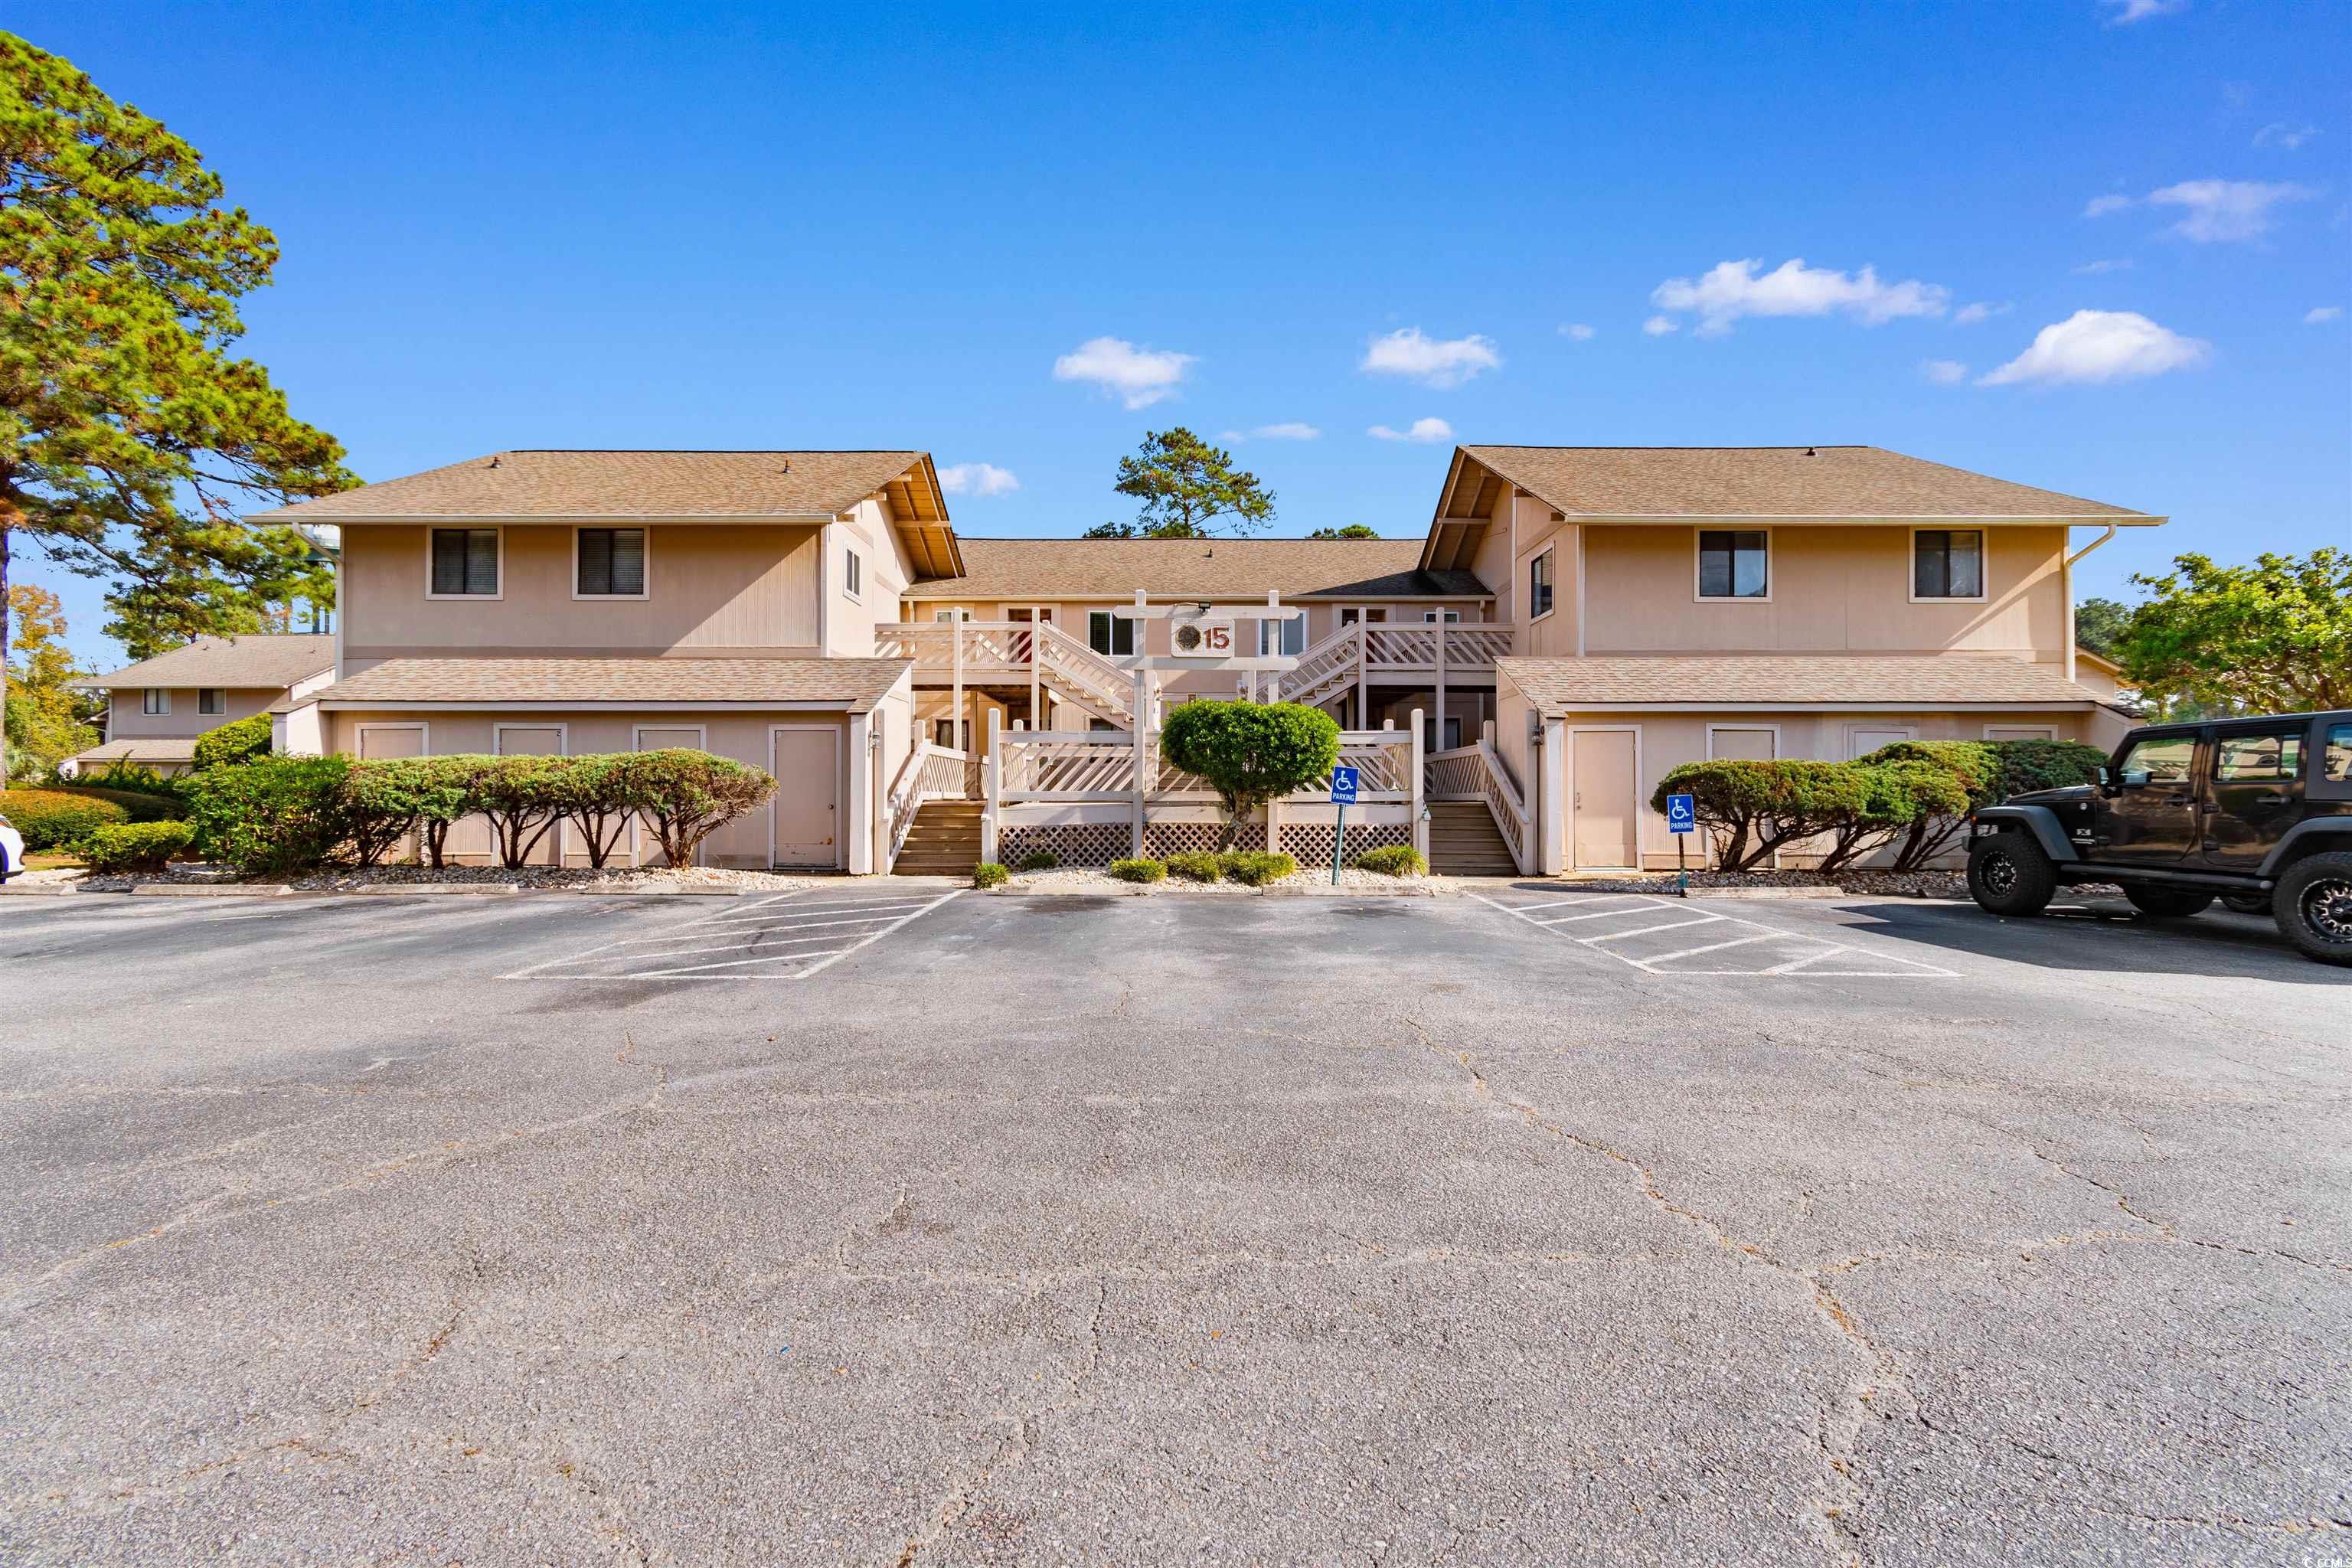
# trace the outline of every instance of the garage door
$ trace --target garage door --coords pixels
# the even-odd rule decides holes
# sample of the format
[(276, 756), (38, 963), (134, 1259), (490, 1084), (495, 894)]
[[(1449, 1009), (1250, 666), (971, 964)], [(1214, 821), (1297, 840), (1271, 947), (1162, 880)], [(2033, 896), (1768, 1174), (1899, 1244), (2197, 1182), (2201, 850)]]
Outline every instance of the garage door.
[(778, 783), (771, 805), (773, 832), (773, 862), (777, 867), (831, 868), (839, 867), (840, 776), (842, 731), (838, 726), (781, 726), (772, 731), (772, 771)]

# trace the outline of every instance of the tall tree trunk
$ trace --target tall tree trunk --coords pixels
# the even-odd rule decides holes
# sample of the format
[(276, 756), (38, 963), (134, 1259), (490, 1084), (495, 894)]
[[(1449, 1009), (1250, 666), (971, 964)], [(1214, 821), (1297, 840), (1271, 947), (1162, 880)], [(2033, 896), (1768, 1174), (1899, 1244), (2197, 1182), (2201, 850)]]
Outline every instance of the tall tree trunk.
[[(0, 489), (0, 706), (4, 708), (8, 686), (5, 667), (10, 628), (9, 564), (10, 524), (15, 515), (14, 502)], [(4, 732), (0, 732), (0, 793), (7, 790), (12, 760)]]

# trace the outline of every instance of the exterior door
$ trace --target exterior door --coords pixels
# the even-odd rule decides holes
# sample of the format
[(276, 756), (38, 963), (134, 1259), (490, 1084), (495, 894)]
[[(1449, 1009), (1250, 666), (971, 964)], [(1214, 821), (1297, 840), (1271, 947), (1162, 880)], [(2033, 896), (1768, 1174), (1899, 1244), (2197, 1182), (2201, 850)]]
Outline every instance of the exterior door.
[(2113, 781), (2117, 793), (2102, 802), (2104, 825), (2109, 840), (2101, 856), (2116, 860), (2158, 863), (2181, 860), (2199, 847), (2198, 765), (2199, 731), (2194, 730), (2141, 736), (2123, 756)]
[(772, 861), (778, 867), (832, 868), (839, 867), (840, 728), (829, 726), (779, 727), (772, 733), (772, 771), (778, 783), (771, 805), (773, 837)]
[[(400, 760), (425, 755), (426, 731), (422, 725), (398, 724), (391, 725), (361, 725), (355, 736), (356, 755), (362, 760)], [(421, 851), (415, 833), (410, 832), (383, 856), (387, 863), (416, 858)], [(470, 819), (451, 828), (452, 838), (467, 826), (479, 826), (477, 820)]]
[(1578, 731), (1572, 734), (1572, 801), (1571, 805), (1572, 864), (1579, 868), (1629, 868), (1636, 865), (1635, 734), (1626, 731)]
[[(566, 751), (565, 731), (561, 725), (498, 725), (495, 731), (495, 747), (499, 755), (564, 755)], [(542, 838), (527, 858), (529, 863), (537, 866), (562, 866), (565, 826), (560, 821), (550, 826)]]
[(2226, 725), (2216, 728), (2208, 813), (2204, 825), (2203, 857), (2210, 864), (2231, 869), (2253, 869), (2298, 819), (2302, 810), (2308, 721), (2291, 724)]

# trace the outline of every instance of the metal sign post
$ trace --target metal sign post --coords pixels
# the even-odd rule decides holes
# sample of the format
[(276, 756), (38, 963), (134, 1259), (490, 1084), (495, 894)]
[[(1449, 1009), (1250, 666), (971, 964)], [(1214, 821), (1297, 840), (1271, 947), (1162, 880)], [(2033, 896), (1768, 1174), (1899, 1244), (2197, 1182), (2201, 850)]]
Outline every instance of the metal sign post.
[(1345, 810), (1347, 805), (1356, 802), (1359, 784), (1359, 769), (1350, 766), (1339, 765), (1332, 768), (1330, 799), (1337, 808), (1332, 870), (1332, 884), (1339, 886), (1344, 846)]
[(1685, 856), (1686, 837), (1695, 830), (1695, 803), (1692, 795), (1677, 794), (1667, 796), (1667, 816), (1670, 833), (1674, 835), (1677, 849), (1678, 895), (1687, 899), (1688, 880)]

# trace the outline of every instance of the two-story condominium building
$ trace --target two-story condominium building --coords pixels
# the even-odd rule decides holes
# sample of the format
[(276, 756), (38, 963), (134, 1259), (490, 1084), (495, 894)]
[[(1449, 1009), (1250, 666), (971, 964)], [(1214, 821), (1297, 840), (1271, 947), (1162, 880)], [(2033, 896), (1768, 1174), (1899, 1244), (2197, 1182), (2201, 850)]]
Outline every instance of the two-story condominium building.
[(334, 637), (325, 634), (202, 637), (183, 647), (104, 675), (81, 679), (72, 684), (108, 693), (107, 741), (64, 761), (59, 767), (68, 775), (88, 774), (122, 763), (169, 775), (187, 770), (196, 741), (205, 732), (322, 688), (331, 680), (335, 667)]
[[(1162, 768), (1150, 738), (1168, 700), (1271, 694), (1327, 708), (1389, 788), (1349, 826), (1350, 839), (1429, 842), (1475, 868), (1619, 868), (1673, 856), (1644, 802), (1675, 763), (1711, 756), (1853, 756), (1899, 736), (2100, 735), (2112, 672), (2080, 670), (2072, 640), (2070, 531), (2163, 521), (1870, 448), (1685, 449), (1461, 447), (1421, 541), (959, 539), (926, 453), (508, 451), (271, 513), (341, 528), (339, 679), (284, 714), (284, 745), (365, 755), (701, 747), (769, 768), (781, 781), (772, 806), (715, 835), (704, 852), (715, 864), (876, 869), (967, 866), (982, 847), (1048, 847), (1073, 863), (1189, 839), (1203, 812), (1197, 784)], [(1261, 669), (1171, 661), (1177, 616), (1229, 616)], [(1330, 816), (1301, 797), (1251, 830), (1296, 848), (1328, 854)]]

